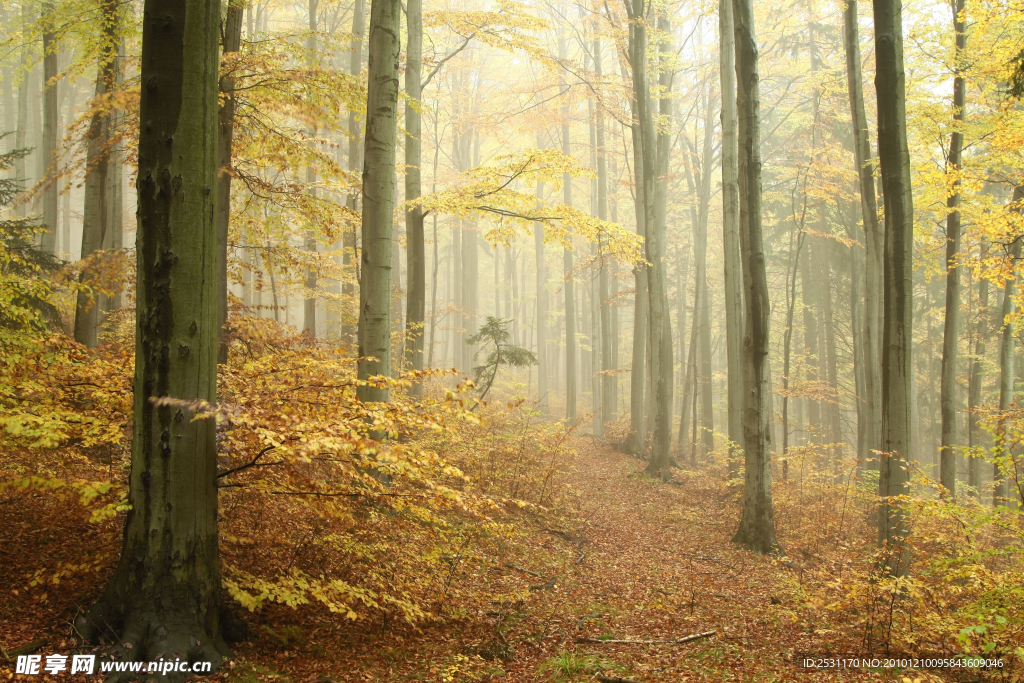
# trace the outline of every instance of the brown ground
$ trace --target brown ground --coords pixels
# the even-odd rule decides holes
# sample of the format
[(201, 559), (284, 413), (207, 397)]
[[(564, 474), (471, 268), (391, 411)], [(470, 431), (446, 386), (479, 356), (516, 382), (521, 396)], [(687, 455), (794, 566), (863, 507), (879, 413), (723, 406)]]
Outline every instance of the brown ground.
[[(679, 681), (868, 680), (879, 676), (858, 671), (838, 674), (804, 672), (793, 660), (796, 653), (843, 647), (822, 625), (809, 623), (799, 602), (800, 568), (738, 549), (729, 542), (739, 507), (724, 487), (710, 488), (710, 478), (677, 474), (676, 484), (662, 484), (640, 474), (644, 464), (580, 437), (567, 477), (571, 512), (557, 520), (523, 517), (524, 533), (502, 558), (470, 576), (453, 576), (505, 596), (515, 584), (525, 599), (452, 615), (447, 621), (417, 629), (379, 619), (354, 622), (309, 608), (298, 611), (275, 605), (249, 617), (252, 638), (236, 648), (236, 658), (219, 677), (234, 681), (312, 682), (324, 676), (335, 681), (500, 681), (595, 680), (594, 672), (646, 682)], [(43, 637), (51, 642), (42, 652), (71, 647), (69, 626), (77, 609), (88, 604), (105, 582), (105, 572), (67, 582), (56, 595), (23, 590), (36, 567), (49, 565), (51, 557), (111, 536), (71, 514), (63, 518), (59, 501), (29, 510), (18, 497), (0, 505), (0, 633), (0, 644), (9, 649)], [(714, 630), (716, 635), (687, 643), (630, 645), (579, 642), (583, 637), (633, 640), (673, 639)]]

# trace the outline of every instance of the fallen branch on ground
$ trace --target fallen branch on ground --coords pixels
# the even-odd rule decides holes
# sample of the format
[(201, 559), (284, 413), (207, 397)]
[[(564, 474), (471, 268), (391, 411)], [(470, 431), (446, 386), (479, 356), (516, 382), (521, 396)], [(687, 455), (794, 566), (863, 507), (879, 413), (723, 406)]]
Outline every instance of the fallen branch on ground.
[(621, 677), (611, 676), (607, 676), (600, 674), (595, 674), (595, 678), (602, 683), (638, 683), (640, 682), (633, 679)]
[(614, 639), (582, 638), (577, 639), (577, 643), (608, 644), (630, 644), (634, 645), (657, 644), (677, 644), (689, 642), (710, 637), (716, 635), (718, 631), (709, 631), (690, 635), (676, 639), (658, 639), (636, 640)]

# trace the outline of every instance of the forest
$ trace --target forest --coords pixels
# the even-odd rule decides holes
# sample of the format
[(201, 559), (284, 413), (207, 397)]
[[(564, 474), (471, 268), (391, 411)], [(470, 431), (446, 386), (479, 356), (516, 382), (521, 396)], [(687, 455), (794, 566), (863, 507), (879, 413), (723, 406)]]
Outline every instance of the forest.
[(1024, 357), (1021, 277), (1024, 236), (1024, 3), (1020, 0), (695, 0), (0, 0), (0, 674), (11, 680), (351, 682), (986, 681), (1024, 681)]

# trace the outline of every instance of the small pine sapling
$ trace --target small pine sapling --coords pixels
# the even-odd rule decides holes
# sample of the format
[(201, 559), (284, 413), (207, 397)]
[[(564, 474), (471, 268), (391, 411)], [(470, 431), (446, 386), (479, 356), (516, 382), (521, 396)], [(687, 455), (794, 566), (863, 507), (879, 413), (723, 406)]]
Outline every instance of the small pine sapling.
[(474, 367), (474, 380), (479, 386), (486, 377), (486, 383), (482, 385), (481, 395), (473, 407), (474, 410), (484, 399), (492, 387), (500, 366), (519, 367), (527, 367), (537, 364), (537, 356), (527, 349), (509, 343), (510, 335), (505, 326), (511, 321), (489, 315), (477, 333), (466, 339), (466, 343), (472, 345), (481, 344), (485, 345), (477, 355), (490, 349), (483, 364)]

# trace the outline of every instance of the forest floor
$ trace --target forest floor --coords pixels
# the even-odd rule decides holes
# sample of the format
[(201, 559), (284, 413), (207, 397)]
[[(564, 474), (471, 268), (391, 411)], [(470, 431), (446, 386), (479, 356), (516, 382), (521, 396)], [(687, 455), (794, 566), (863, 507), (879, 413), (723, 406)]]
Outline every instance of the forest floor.
[[(861, 671), (807, 671), (800, 667), (798, 654), (844, 651), (828, 625), (812, 623), (800, 600), (801, 552), (791, 546), (788, 559), (768, 558), (737, 548), (729, 541), (737, 521), (736, 492), (703, 476), (677, 473), (675, 482), (666, 484), (643, 475), (643, 463), (584, 437), (578, 437), (572, 462), (566, 463), (567, 511), (555, 518), (524, 517), (518, 537), (504, 556), (458, 580), (476, 582), (481, 588), (518, 582), (523, 598), (477, 611), (451, 614), (443, 621), (413, 628), (398, 620), (364, 619), (353, 622), (314, 608), (295, 610), (275, 604), (249, 616), (251, 638), (236, 647), (234, 660), (217, 678), (240, 682), (273, 681), (277, 683), (439, 681), (572, 681), (595, 680), (674, 681), (878, 680), (883, 675)], [(84, 530), (50, 525), (39, 531), (40, 510), (0, 504), (0, 588), (6, 597), (0, 600), (0, 640), (7, 648), (41, 638), (69, 647), (60, 635), (72, 614), (96, 594), (96, 584), (68, 586), (59, 599), (30, 599), (13, 587), (24, 583), (25, 570), (51, 551), (88, 543)], [(610, 640), (665, 641), (710, 631), (716, 634), (684, 643), (620, 644)]]

